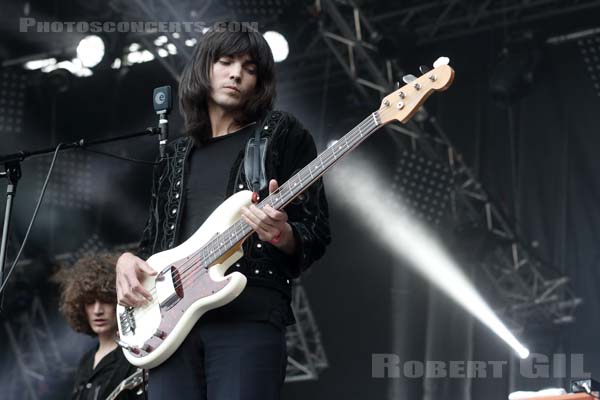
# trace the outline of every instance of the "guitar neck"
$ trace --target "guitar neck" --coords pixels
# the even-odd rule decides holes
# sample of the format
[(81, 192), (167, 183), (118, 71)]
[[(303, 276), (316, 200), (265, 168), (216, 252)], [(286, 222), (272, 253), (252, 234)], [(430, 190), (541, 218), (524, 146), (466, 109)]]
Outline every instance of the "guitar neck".
[[(355, 148), (383, 125), (377, 110), (371, 114), (327, 149), (320, 154), (311, 162), (294, 175), (274, 192), (260, 202), (257, 207), (262, 208), (268, 205), (278, 210), (284, 207), (302, 193), (345, 155)], [(245, 239), (252, 232), (252, 228), (242, 220), (239, 220), (208, 243), (201, 250), (204, 263), (208, 266), (236, 244)]]
[[(351, 151), (382, 126), (392, 121), (405, 122), (410, 118), (433, 91), (446, 90), (453, 81), (454, 70), (447, 65), (449, 60), (442, 56), (434, 64), (435, 69), (423, 74), (419, 79), (411, 75), (408, 84), (385, 97), (379, 110), (372, 113), (360, 123), (293, 176), (276, 190), (260, 202), (256, 207), (263, 208), (268, 205), (276, 209), (281, 209), (304, 191), (345, 155)], [(198, 253), (205, 266), (209, 266), (224, 254), (244, 240), (252, 233), (252, 228), (242, 220), (239, 220), (207, 243)]]
[(269, 205), (276, 209), (281, 209), (304, 191), (334, 165), (344, 156), (349, 153), (379, 128), (381, 124), (378, 116), (378, 112), (374, 112), (368, 117), (319, 155), (311, 162), (298, 172), (271, 194), (258, 204), (259, 209)]
[[(257, 207), (262, 208), (268, 205), (278, 210), (284, 207), (312, 185), (318, 179), (342, 158), (354, 149), (365, 140), (373, 133), (382, 126), (377, 110), (371, 114), (360, 123), (320, 154), (311, 162), (299, 171), (283, 184), (274, 192), (260, 202)], [(229, 234), (235, 234), (240, 240), (253, 231), (247, 224), (240, 220), (230, 227), (231, 232), (226, 232)]]

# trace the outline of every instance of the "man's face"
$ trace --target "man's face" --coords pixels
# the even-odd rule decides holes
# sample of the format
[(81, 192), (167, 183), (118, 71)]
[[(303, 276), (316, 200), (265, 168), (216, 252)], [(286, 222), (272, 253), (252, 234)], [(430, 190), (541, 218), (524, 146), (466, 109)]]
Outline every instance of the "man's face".
[(213, 64), (210, 76), (211, 82), (211, 95), (210, 102), (226, 110), (236, 110), (243, 106), (254, 90), (257, 82), (257, 68), (256, 64), (247, 53), (239, 56), (222, 56)]
[(86, 304), (85, 309), (88, 321), (92, 331), (98, 335), (107, 334), (115, 333), (117, 325), (116, 320), (115, 304), (106, 303), (96, 300), (94, 303)]

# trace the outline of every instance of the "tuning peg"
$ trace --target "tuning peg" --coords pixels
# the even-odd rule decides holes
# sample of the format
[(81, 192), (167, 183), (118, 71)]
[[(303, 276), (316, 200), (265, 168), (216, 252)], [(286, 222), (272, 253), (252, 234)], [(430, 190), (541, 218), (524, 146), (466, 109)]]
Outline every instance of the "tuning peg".
[(433, 63), (434, 68), (436, 68), (443, 65), (448, 65), (450, 61), (448, 57), (440, 57)]
[(400, 83), (401, 82), (397, 81), (395, 83), (395, 89), (399, 89), (400, 87)]
[(408, 75), (404, 75), (402, 79), (406, 84), (408, 84), (412, 82), (417, 79), (414, 75), (410, 74), (406, 74)]
[(431, 68), (425, 65), (421, 65), (419, 68), (420, 72), (424, 75), (425, 74), (431, 70)]

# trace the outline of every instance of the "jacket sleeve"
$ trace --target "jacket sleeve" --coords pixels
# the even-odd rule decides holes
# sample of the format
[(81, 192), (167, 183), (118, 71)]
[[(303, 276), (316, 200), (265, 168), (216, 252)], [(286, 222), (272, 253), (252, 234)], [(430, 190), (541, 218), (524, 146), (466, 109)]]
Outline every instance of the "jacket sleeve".
[[(284, 208), (288, 215), (288, 222), (292, 228), (297, 246), (296, 252), (289, 264), (291, 269), (290, 273), (292, 278), (296, 278), (314, 262), (323, 256), (326, 247), (331, 241), (329, 222), (328, 206), (322, 179), (320, 178), (289, 204)], [(278, 181), (281, 185), (314, 159), (317, 155), (316, 147), (313, 139), (309, 132), (292, 116), (288, 116), (289, 120), (286, 129), (278, 137), (276, 144), (278, 171)]]
[(153, 172), (151, 197), (148, 214), (148, 218), (146, 223), (138, 247), (133, 253), (144, 260), (147, 260), (154, 252), (156, 245), (156, 241), (158, 237), (157, 233), (158, 215), (157, 205), (159, 192), (158, 187), (159, 184), (158, 179), (161, 173), (163, 166), (161, 165), (155, 165)]

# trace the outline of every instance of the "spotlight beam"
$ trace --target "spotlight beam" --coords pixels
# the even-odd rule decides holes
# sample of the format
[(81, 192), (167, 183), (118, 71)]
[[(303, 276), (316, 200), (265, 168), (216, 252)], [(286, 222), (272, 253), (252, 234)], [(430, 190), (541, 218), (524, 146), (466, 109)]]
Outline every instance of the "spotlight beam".
[[(372, 235), (378, 237), (387, 249), (399, 259), (405, 260), (417, 272), (432, 283), (488, 327), (512, 348), (522, 358), (529, 357), (529, 350), (524, 346), (519, 341), (498, 317), (477, 291), (473, 285), (439, 243), (438, 244), (420, 223), (406, 214), (392, 209), (391, 204), (392, 192), (387, 189), (388, 185), (372, 167), (373, 163), (352, 161), (341, 164), (332, 170), (332, 179), (328, 180), (328, 188), (330, 193), (364, 224), (364, 228), (370, 231)], [(355, 187), (351, 188), (353, 195), (349, 196), (347, 182), (361, 182)]]

